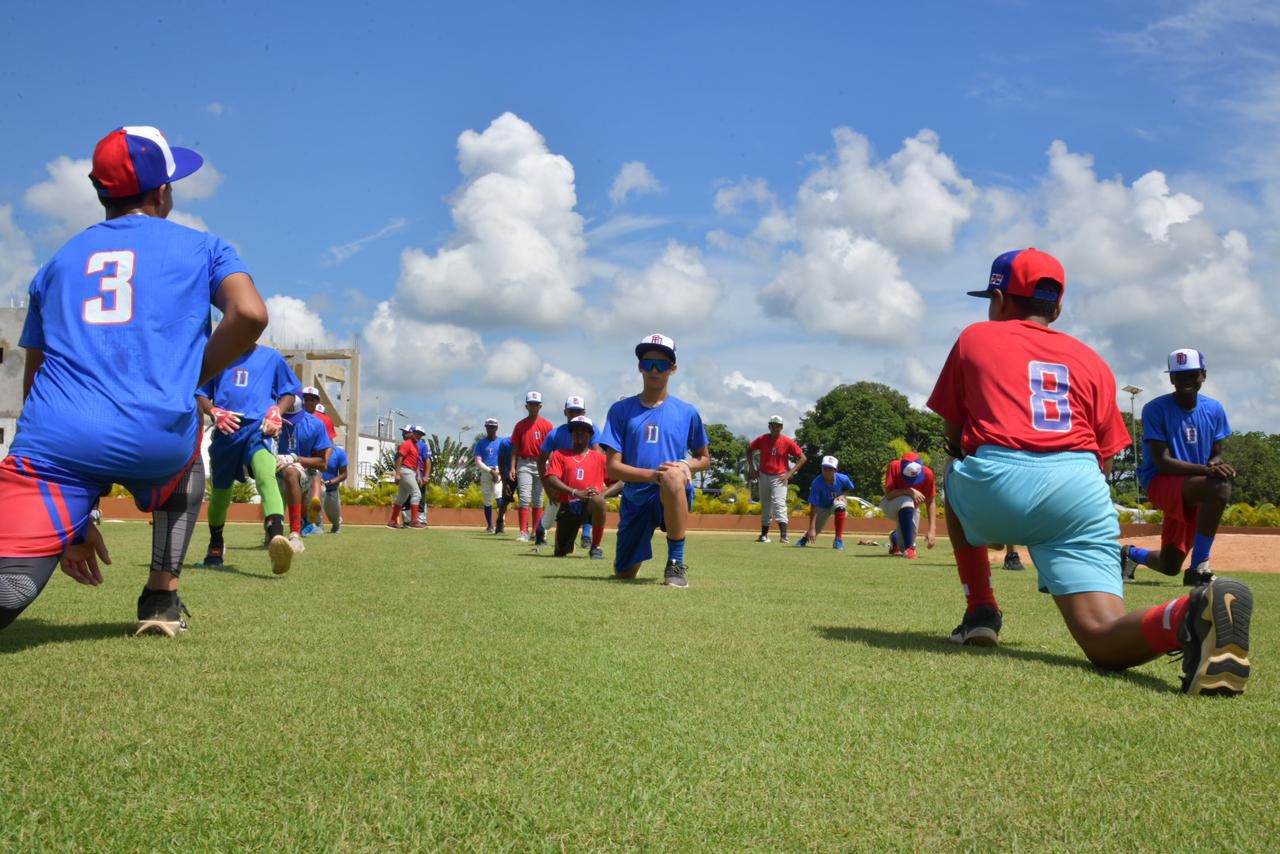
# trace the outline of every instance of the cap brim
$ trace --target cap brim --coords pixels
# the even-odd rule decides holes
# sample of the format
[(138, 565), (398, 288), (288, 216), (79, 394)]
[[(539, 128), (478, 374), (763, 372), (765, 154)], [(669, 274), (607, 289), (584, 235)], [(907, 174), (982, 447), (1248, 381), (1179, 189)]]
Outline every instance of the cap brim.
[(175, 164), (174, 172), (169, 178), (170, 183), (186, 177), (198, 170), (204, 164), (204, 158), (200, 154), (193, 150), (181, 147), (171, 146), (170, 148)]
[(989, 299), (994, 291), (990, 290), (981, 290), (979, 291), (972, 291), (966, 292), (969, 296)]

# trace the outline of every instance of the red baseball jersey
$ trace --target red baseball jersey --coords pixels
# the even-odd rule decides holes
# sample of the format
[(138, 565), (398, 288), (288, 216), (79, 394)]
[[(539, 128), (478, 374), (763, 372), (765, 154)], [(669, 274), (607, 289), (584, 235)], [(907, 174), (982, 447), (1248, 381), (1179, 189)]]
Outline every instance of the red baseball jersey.
[(934, 497), (936, 493), (935, 473), (928, 467), (921, 464), (924, 479), (917, 484), (910, 483), (901, 473), (902, 459), (895, 459), (887, 465), (884, 481), (884, 489), (886, 493), (892, 490), (907, 489), (917, 489), (927, 500)]
[(324, 424), (327, 434), (331, 441), (336, 438), (336, 429), (331, 419), (326, 413), (316, 412), (311, 413)]
[(514, 426), (511, 437), (511, 442), (517, 457), (537, 459), (540, 455), (542, 443), (553, 430), (553, 425), (546, 419), (540, 417), (532, 422), (527, 418), (521, 420)]
[(1107, 364), (1090, 348), (1071, 336), (1030, 321), (986, 321), (966, 327), (953, 346), (929, 400), (927, 406), (960, 428), (963, 452), (971, 453), (984, 444), (1034, 452), (1090, 451), (1105, 459), (1131, 444), (1116, 402), (1115, 380)]
[(760, 451), (759, 471), (764, 474), (775, 475), (785, 473), (790, 468), (788, 460), (791, 457), (798, 458), (802, 453), (801, 449), (793, 439), (784, 435), (779, 435), (776, 440), (771, 434), (766, 433), (759, 436), (750, 443), (749, 451)]
[(398, 453), (401, 458), (400, 465), (417, 471), (419, 466), (419, 450), (416, 442), (412, 438), (407, 438), (398, 449)]
[[(593, 487), (603, 493), (605, 486), (606, 458), (603, 452), (589, 449), (581, 455), (581, 458), (570, 449), (562, 449), (552, 452), (547, 462), (546, 475), (554, 475), (572, 489), (585, 489)], [(567, 499), (567, 495), (562, 493), (556, 499), (558, 503)]]

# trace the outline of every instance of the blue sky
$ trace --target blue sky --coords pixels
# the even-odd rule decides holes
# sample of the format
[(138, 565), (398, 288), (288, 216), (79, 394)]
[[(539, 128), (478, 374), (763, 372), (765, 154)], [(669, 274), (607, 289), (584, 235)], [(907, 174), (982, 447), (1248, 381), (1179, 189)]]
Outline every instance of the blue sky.
[(983, 314), (962, 292), (981, 283), (995, 253), (1033, 243), (1062, 257), (1069, 277), (1064, 325), (1109, 359), (1120, 381), (1163, 393), (1162, 358), (1172, 348), (1195, 345), (1209, 356), (1210, 385), (1240, 429), (1280, 430), (1276, 316), (1266, 299), (1280, 264), (1280, 14), (1270, 2), (1185, 1), (1129, 4), (955, 3), (888, 4), (654, 3), (613, 9), (601, 4), (135, 4), (127, 21), (118, 10), (13, 4), (0, 14), (0, 100), (9, 130), (0, 171), (0, 300), (21, 295), (34, 267), (98, 214), (79, 165), (102, 134), (121, 124), (153, 124), (206, 156), (211, 167), (178, 189), (179, 221), (214, 231), (236, 244), (273, 309), (273, 338), (362, 346), (366, 400), (384, 410), (393, 404), (441, 434), (494, 415), (511, 424), (526, 388), (586, 395), (596, 411), (636, 386), (630, 340), (657, 329), (676, 336), (683, 360), (675, 391), (742, 433), (760, 432), (773, 411), (794, 421), (835, 382), (884, 380), (922, 403), (956, 332)]

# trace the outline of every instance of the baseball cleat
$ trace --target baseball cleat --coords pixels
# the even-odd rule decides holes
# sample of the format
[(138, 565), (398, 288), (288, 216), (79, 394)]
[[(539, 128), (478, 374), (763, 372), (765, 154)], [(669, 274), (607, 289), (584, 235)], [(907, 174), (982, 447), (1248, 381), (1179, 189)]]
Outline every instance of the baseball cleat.
[(155, 591), (144, 588), (137, 602), (138, 623), (135, 632), (135, 636), (147, 634), (174, 637), (179, 633), (187, 631), (187, 625), (183, 618), (183, 614), (190, 615), (175, 591)]
[(844, 543), (842, 538), (835, 538), (833, 541), (833, 550), (844, 550)]
[(305, 551), (305, 545), (302, 538), (298, 532), (294, 532), (289, 535), (288, 542), (292, 550), (295, 554), (299, 554)]
[(279, 575), (287, 573), (291, 567), (294, 551), (289, 539), (281, 533), (271, 538), (267, 547), (273, 573)]
[(795, 547), (800, 548), (807, 547), (809, 543), (807, 536), (802, 535), (799, 539), (795, 544)]
[(762, 543), (766, 544), (770, 542), (770, 538), (766, 535), (761, 535), (756, 538), (755, 543)]
[(196, 564), (197, 567), (206, 568), (224, 567), (223, 548), (210, 546), (204, 558), (200, 563)]
[(1190, 606), (1178, 633), (1183, 653), (1182, 665), (1183, 671), (1182, 692), (1193, 695), (1235, 696), (1244, 692), (1250, 673), (1248, 654), (1249, 636), (1253, 596), (1247, 585), (1232, 579), (1216, 578), (1195, 588), (1190, 594)]
[(598, 547), (591, 547), (589, 554), (589, 559), (596, 560), (604, 560), (604, 554), (602, 548)]
[(1011, 571), (1024, 571), (1025, 568), (1018, 552), (1013, 552), (1005, 557), (1003, 564), (1003, 569)]
[(1183, 586), (1195, 587), (1206, 584), (1213, 580), (1215, 577), (1210, 568), (1208, 561), (1204, 561), (1191, 568), (1187, 569), (1183, 574)]
[(908, 547), (903, 554), (903, 557), (908, 560), (914, 560), (919, 559), (915, 547)]
[(998, 636), (1002, 626), (1002, 613), (999, 609), (986, 605), (979, 605), (971, 612), (966, 613), (961, 624), (954, 629), (949, 638), (950, 643), (985, 647), (998, 646)]

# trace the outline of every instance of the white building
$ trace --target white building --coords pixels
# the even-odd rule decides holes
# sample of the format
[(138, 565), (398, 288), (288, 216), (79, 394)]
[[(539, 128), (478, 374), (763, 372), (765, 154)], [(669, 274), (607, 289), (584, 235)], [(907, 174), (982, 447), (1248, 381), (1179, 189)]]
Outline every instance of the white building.
[(6, 456), (16, 428), (16, 422), (22, 407), (22, 384), (25, 362), (25, 352), (18, 344), (27, 312), (25, 308), (0, 308), (0, 458)]

